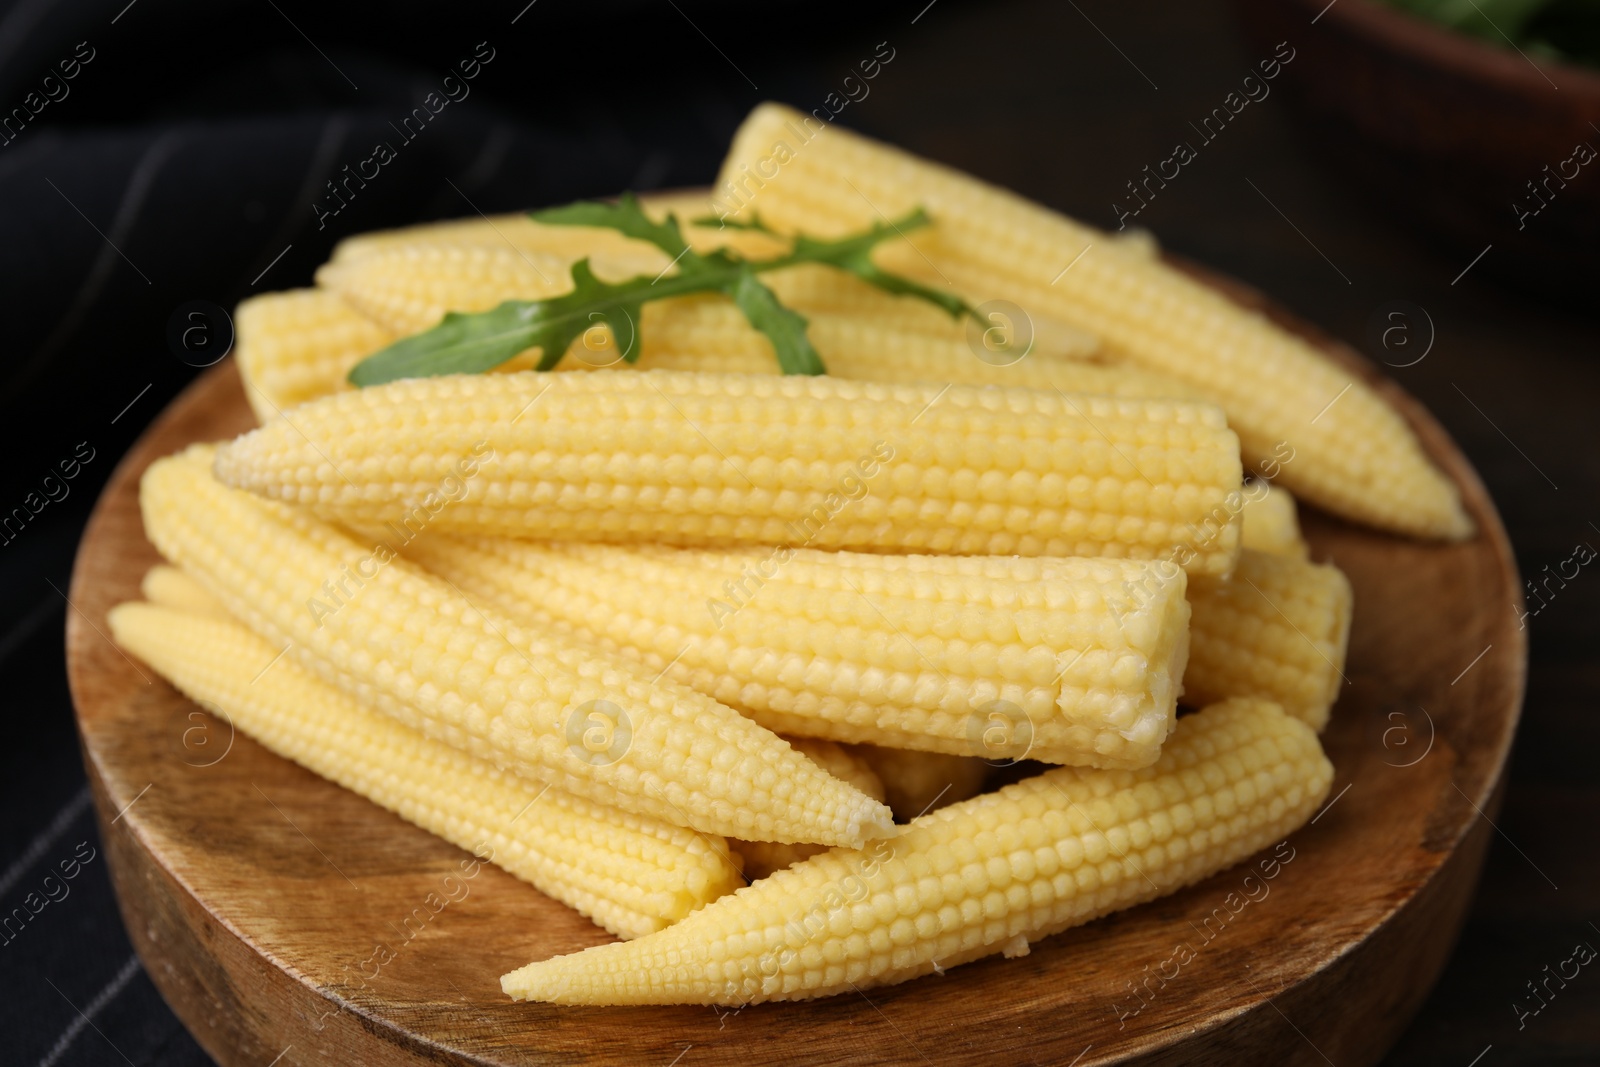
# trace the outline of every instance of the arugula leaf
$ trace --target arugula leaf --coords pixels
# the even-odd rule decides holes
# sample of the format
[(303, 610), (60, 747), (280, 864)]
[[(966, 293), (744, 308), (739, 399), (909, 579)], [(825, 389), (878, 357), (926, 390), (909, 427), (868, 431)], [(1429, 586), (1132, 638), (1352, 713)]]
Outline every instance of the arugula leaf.
[[(871, 259), (872, 244), (854, 248), (832, 262), (876, 287), (896, 295), (914, 296), (939, 306), (957, 320), (965, 313), (977, 317), (976, 311), (956, 294), (940, 291), (881, 269)], [(903, 231), (927, 225), (932, 221), (923, 209), (919, 208), (898, 222), (890, 221), (876, 226), (868, 233), (881, 239), (891, 232), (903, 237)], [(804, 236), (795, 238), (794, 249), (796, 253), (815, 251), (822, 244)]]
[(955, 319), (959, 319), (964, 315), (971, 315), (976, 319), (977, 313), (967, 302), (956, 294), (935, 289), (883, 270), (873, 263), (868, 253), (863, 251), (838, 264), (866, 282), (892, 294), (914, 296), (939, 306)]
[[(619, 346), (627, 339), (623, 358), (637, 360), (638, 302), (619, 301), (610, 286), (594, 277), (586, 258), (572, 264), (573, 291), (562, 296), (538, 302), (508, 301), (485, 313), (448, 312), (438, 327), (399, 341), (355, 366), (348, 379), (358, 387), (379, 384), (401, 378), (488, 371), (532, 347), (541, 348), (540, 371), (553, 368), (576, 339), (595, 325), (609, 326)], [(615, 327), (626, 320), (627, 332)]]
[[(822, 374), (827, 370), (807, 336), (807, 319), (784, 306), (756, 274), (804, 263), (822, 263), (842, 269), (885, 291), (930, 301), (956, 317), (977, 313), (962, 299), (883, 270), (871, 261), (872, 250), (883, 241), (931, 222), (920, 208), (899, 219), (876, 224), (864, 232), (829, 241), (796, 236), (788, 253), (766, 260), (745, 260), (724, 249), (699, 254), (686, 243), (675, 215), (659, 223), (649, 219), (634, 194), (626, 193), (614, 203), (580, 202), (533, 213), (532, 218), (545, 224), (604, 227), (649, 243), (674, 257), (673, 265), (653, 278), (639, 276), (611, 284), (596, 278), (586, 257), (570, 267), (572, 289), (561, 296), (534, 301), (507, 301), (492, 310), (478, 313), (448, 312), (436, 327), (399, 341), (361, 361), (347, 377), (356, 386), (374, 385), (402, 378), (487, 371), (534, 347), (540, 350), (539, 370), (555, 368), (576, 339), (592, 328), (606, 327), (629, 361), (639, 358), (639, 312), (644, 302), (701, 292), (719, 292), (734, 300), (752, 326), (770, 340), (783, 373)], [(772, 233), (758, 218), (732, 225)]]
[(727, 228), (759, 232), (775, 236), (781, 236), (764, 223), (757, 212), (752, 212), (748, 220), (735, 219), (722, 216), (706, 215), (690, 220), (693, 226)]
[(508, 300), (489, 312), (471, 313), (448, 312), (437, 326), (426, 332), (402, 339), (359, 363), (349, 372), (348, 379), (354, 385), (364, 387), (402, 378), (461, 373), (481, 373), (503, 363), (528, 347), (526, 343), (529, 304)]
[(826, 368), (809, 340), (806, 331), (808, 322), (802, 315), (783, 306), (772, 291), (757, 279), (747, 264), (740, 272), (732, 288), (731, 296), (753, 327), (767, 336), (773, 345), (780, 368), (786, 374), (824, 374)]

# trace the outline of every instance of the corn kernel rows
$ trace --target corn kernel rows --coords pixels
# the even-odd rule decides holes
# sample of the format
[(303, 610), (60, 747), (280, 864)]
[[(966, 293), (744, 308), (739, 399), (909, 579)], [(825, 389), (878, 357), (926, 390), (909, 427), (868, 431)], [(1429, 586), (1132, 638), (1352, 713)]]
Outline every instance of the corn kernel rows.
[(1295, 500), (1288, 490), (1262, 481), (1252, 482), (1244, 491), (1241, 518), (1241, 547), (1305, 560), (1309, 555), (1309, 547), (1301, 533)]
[[(875, 800), (885, 801), (885, 786), (869, 765), (850, 750), (833, 742), (816, 738), (788, 737), (788, 742), (798, 751), (836, 778), (849, 784)], [(742, 873), (747, 880), (756, 880), (826, 850), (826, 845), (733, 841), (730, 846), (742, 857)]]
[(1260, 697), (1278, 702), (1286, 711), (1321, 731), (1345, 680), (1344, 671), (1354, 596), (1348, 579), (1336, 568), (1289, 556), (1245, 550), (1231, 579), (1197, 581), (1191, 594), (1191, 653), (1184, 679), (1186, 702), (1201, 704), (1229, 697)]
[[(947, 553), (1186, 558), (1191, 572), (1227, 573), (1237, 553), (1237, 516), (1224, 503), (1242, 479), (1236, 439), (1215, 407), (1185, 402), (1063, 395), (1035, 390), (848, 382), (828, 377), (700, 374), (658, 371), (634, 374), (505, 374), (408, 380), (323, 398), (222, 448), (216, 470), (224, 481), (356, 526), (403, 521), (426, 497), (455, 488), (461, 496), (430, 517), (434, 529), (566, 540), (630, 540), (690, 544), (781, 544)], [(463, 486), (451, 476), (464, 455), (493, 456)]]
[[(1087, 362), (1074, 357), (1092, 352), (1093, 339), (1062, 343), (1052, 352), (1038, 342), (1025, 358), (1015, 362), (977, 356), (964, 326), (925, 304), (937, 316), (932, 323), (889, 321), (882, 312), (807, 311), (809, 336), (833, 376), (857, 380), (1005, 385), (1127, 397), (1199, 399), (1198, 392), (1178, 380), (1125, 365)], [(335, 294), (319, 289), (265, 295), (242, 302), (237, 312), (240, 373), (260, 422), (309, 399), (350, 388), (344, 377), (357, 362), (395, 340), (395, 335), (371, 322)], [(752, 328), (735, 306), (718, 297), (688, 297), (647, 304), (642, 313), (636, 362), (623, 362), (615, 339), (604, 331), (586, 331), (557, 369), (584, 370), (604, 367), (740, 373), (778, 373), (779, 367), (769, 341)], [(529, 352), (497, 368), (501, 372), (532, 369), (537, 359)], [(886, 301), (904, 300), (869, 290)]]
[(346, 387), (344, 377), (355, 363), (390, 343), (393, 335), (351, 309), (338, 295), (320, 290), (298, 290), (259, 295), (241, 302), (235, 310), (236, 359), (248, 402), (262, 423), (302, 402)]
[(572, 1004), (737, 1004), (812, 998), (900, 982), (1002, 951), (1011, 956), (1027, 953), (1029, 943), (1096, 917), (1177, 890), (1239, 861), (1304, 824), (1326, 795), (1333, 771), (1311, 730), (1266, 701), (1230, 701), (1183, 719), (1155, 765), (1137, 772), (1060, 768), (921, 817), (898, 836), (859, 850), (834, 849), (728, 895), (657, 935), (530, 964), (503, 977), (502, 988), (513, 998)]
[(1224, 406), (1252, 464), (1288, 441), (1297, 458), (1283, 468), (1282, 480), (1307, 499), (1360, 521), (1411, 534), (1460, 538), (1473, 529), (1452, 482), (1432, 466), (1402, 417), (1355, 375), (1318, 355), (1310, 345), (1165, 264), (1013, 194), (852, 133), (836, 130), (792, 156), (778, 181), (763, 182), (748, 171), (793, 137), (788, 125), (801, 118), (789, 109), (768, 103), (753, 111), (735, 137), (718, 186), (748, 192), (737, 214), (755, 213), (777, 229), (827, 239), (918, 206), (927, 210), (936, 225), (877, 252), (880, 266), (937, 285), (952, 286), (972, 300), (1008, 299), (1035, 316), (1072, 323), (1100, 336), (1111, 354), (1188, 381)]
[(1028, 756), (1045, 762), (1139, 767), (1152, 761), (1171, 727), (1186, 654), (1188, 609), (1183, 572), (1172, 564), (1102, 559), (898, 556), (800, 550), (678, 551), (658, 546), (554, 545), (500, 538), (461, 539), (429, 535), (414, 542), (407, 555), (473, 597), (532, 627), (560, 627), (584, 641), (630, 656), (785, 733), (997, 758)]
[(493, 862), (622, 937), (636, 937), (661, 929), (741, 884), (722, 840), (653, 819), (628, 814), (504, 772), (365, 708), (287, 659), (279, 659), (278, 650), (235, 621), (131, 602), (114, 608), (109, 618), (115, 640), (196, 701), (223, 714), (230, 723), (277, 754), (294, 761), (456, 845), (492, 857)]
[(889, 810), (818, 769), (781, 740), (708, 697), (652, 677), (636, 664), (551, 633), (532, 632), (480, 610), (447, 584), (394, 557), (392, 545), (367, 546), (304, 514), (221, 485), (210, 475), (211, 448), (199, 446), (150, 466), (140, 488), (146, 533), (164, 556), (188, 570), (241, 621), (351, 697), (435, 738), (501, 767), (598, 801), (710, 833), (754, 839), (855, 843), (890, 830)]

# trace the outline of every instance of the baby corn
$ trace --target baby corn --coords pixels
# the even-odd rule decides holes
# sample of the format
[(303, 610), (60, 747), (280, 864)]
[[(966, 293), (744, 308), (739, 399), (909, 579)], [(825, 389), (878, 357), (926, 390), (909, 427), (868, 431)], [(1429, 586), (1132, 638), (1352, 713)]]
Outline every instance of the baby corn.
[[(357, 259), (327, 264), (317, 272), (317, 284), (393, 335), (406, 336), (435, 326), (447, 311), (487, 311), (506, 299), (539, 299), (563, 294), (572, 288), (567, 261), (561, 257), (502, 246), (439, 244), (435, 245), (401, 245), (374, 251)], [(597, 273), (611, 281), (639, 272), (605, 259), (595, 263)]]
[[(814, 738), (788, 737), (788, 741), (794, 748), (833, 776), (855, 787), (875, 800), (885, 801), (885, 787), (869, 765), (853, 752), (833, 742)], [(748, 881), (763, 877), (826, 850), (826, 846), (811, 844), (791, 844), (772, 842), (733, 841), (729, 845), (742, 856), (742, 873)]]
[[(483, 312), (511, 300), (533, 300), (565, 292), (571, 286), (565, 259), (520, 252), (504, 244), (398, 244), (350, 261), (335, 260), (317, 273), (331, 299), (339, 299), (395, 337), (413, 334), (437, 324), (446, 311)], [(1026, 351), (1030, 357), (1086, 358), (1097, 354), (1099, 340), (1084, 331), (1058, 324), (1032, 329), (1029, 343), (1014, 354), (984, 345), (988, 324), (958, 319), (925, 301), (891, 295), (831, 268), (806, 264), (767, 274), (780, 300), (812, 321), (808, 333), (825, 361), (830, 353), (826, 337), (815, 320), (841, 318), (866, 321), (897, 336), (940, 339), (955, 347), (956, 363), (1009, 363)], [(658, 353), (691, 352), (708, 339), (749, 359), (760, 357), (775, 370), (771, 346), (725, 296), (698, 296), (651, 302), (643, 307), (638, 327), (640, 362), (647, 367)], [(620, 249), (590, 260), (599, 275), (609, 280), (660, 273), (661, 266)], [(583, 357), (599, 366), (621, 357), (614, 344), (605, 350), (598, 330), (581, 341), (597, 350)], [(594, 244), (587, 234), (615, 232), (546, 226)]]
[[(935, 312), (935, 329), (894, 323), (879, 315), (807, 311), (809, 336), (833, 376), (858, 380), (1005, 385), (1130, 397), (1199, 399), (1199, 392), (1175, 379), (1129, 366), (1086, 362), (1069, 356), (1090, 351), (1093, 339), (1063, 355), (1038, 349), (1014, 363), (978, 358), (959, 324), (924, 301), (914, 305)], [(307, 291), (254, 298), (241, 305), (240, 369), (262, 421), (293, 405), (350, 387), (344, 377), (357, 362), (396, 339), (330, 293)], [(613, 338), (604, 331), (586, 333), (557, 370), (585, 370), (603, 367), (776, 374), (780, 369), (769, 341), (752, 327), (737, 308), (720, 297), (690, 297), (645, 305), (635, 363), (623, 361)], [(531, 369), (535, 361), (526, 353), (497, 368), (502, 371)]]
[(653, 819), (625, 813), (504, 772), (364, 707), (288, 659), (279, 660), (279, 650), (234, 621), (130, 602), (113, 609), (109, 619), (115, 640), (196, 701), (221, 713), (232, 725), (267, 747), (456, 845), (476, 852), (624, 939), (660, 930), (742, 883), (722, 840)]
[(1308, 558), (1309, 548), (1300, 530), (1295, 502), (1289, 491), (1259, 480), (1247, 486), (1243, 493), (1243, 505), (1241, 513), (1241, 548), (1304, 559)]
[(899, 822), (908, 822), (932, 810), (968, 799), (980, 792), (991, 766), (982, 758), (860, 744), (852, 747), (852, 751), (876, 774), (883, 784), (885, 799)]
[(299, 290), (261, 295), (241, 302), (235, 310), (236, 360), (248, 402), (262, 423), (305, 401), (347, 387), (343, 378), (354, 364), (392, 342), (393, 335), (349, 307), (338, 295), (320, 290)]
[(885, 797), (884, 785), (871, 766), (852, 749), (823, 739), (802, 737), (785, 738), (797, 750), (834, 777), (851, 785), (876, 800), (883, 801)]
[(694, 551), (651, 546), (553, 545), (498, 538), (456, 539), (429, 535), (414, 542), (407, 555), (470, 596), (533, 628), (560, 627), (581, 640), (640, 659), (650, 668), (742, 710), (777, 732), (1002, 759), (1026, 756), (1047, 762), (1132, 767), (1150, 764), (1171, 727), (1186, 654), (1188, 609), (1183, 572), (1173, 564), (1116, 560), (909, 556), (799, 550)]
[[(510, 223), (488, 227), (469, 221), (436, 226), (432, 235), (417, 233), (417, 239), (355, 238), (316, 273), (317, 283), (395, 335), (409, 335), (435, 326), (446, 312), (487, 311), (506, 300), (534, 300), (566, 293), (572, 286), (570, 269), (575, 260), (586, 258), (597, 277), (610, 281), (661, 275), (671, 264), (671, 257), (645, 242), (632, 240), (611, 229), (540, 224), (525, 216)], [(771, 236), (728, 229), (685, 228), (684, 236), (702, 250), (722, 245), (755, 246), (764, 258), (783, 249)], [(648, 336), (649, 315), (642, 321), (640, 334)]]
[[(360, 234), (343, 239), (336, 247), (329, 263), (341, 265), (401, 247), (482, 245), (552, 256), (567, 262), (595, 254), (615, 260), (626, 257), (637, 258), (640, 271), (653, 275), (667, 267), (671, 258), (651, 246), (626, 237), (612, 229), (538, 223), (526, 212), (489, 217), (478, 216)], [(716, 225), (698, 226), (691, 221), (708, 213), (708, 198), (702, 193), (642, 193), (637, 196), (648, 217), (659, 221), (671, 212), (678, 218), (684, 237), (699, 252), (727, 246), (748, 257), (765, 258), (781, 252), (788, 244), (760, 232)]]
[(150, 603), (191, 614), (227, 619), (226, 608), (205, 587), (179, 568), (166, 564), (158, 564), (148, 569), (141, 583), (141, 593)]
[(722, 898), (659, 934), (533, 963), (502, 977), (502, 988), (513, 998), (571, 1004), (729, 1004), (805, 999), (900, 982), (999, 952), (1022, 955), (1033, 941), (1116, 910), (1177, 890), (1234, 864), (1302, 826), (1327, 794), (1333, 771), (1312, 730), (1266, 701), (1225, 702), (1182, 720), (1155, 765), (1138, 771), (1058, 769), (918, 818), (898, 835), (860, 851), (833, 849)]
[[(1304, 498), (1350, 518), (1412, 535), (1461, 538), (1473, 530), (1452, 482), (1432, 465), (1402, 417), (1354, 374), (1323, 358), (1307, 343), (1148, 255), (1013, 194), (836, 127), (813, 139), (799, 132), (807, 118), (785, 107), (766, 103), (746, 118), (725, 161), (717, 194), (747, 220), (753, 213), (778, 230), (825, 239), (920, 206), (935, 224), (875, 256), (882, 268), (957, 290), (973, 301), (1013, 300), (1035, 319), (1059, 319), (1098, 334), (1112, 354), (1187, 381), (1224, 406), (1252, 465), (1287, 445), (1295, 459), (1282, 465), (1282, 480)], [(767, 181), (757, 175), (781, 157), (781, 177)]]
[(1298, 558), (1245, 550), (1233, 577), (1224, 581), (1196, 581), (1189, 590), (1192, 610), (1190, 657), (1183, 678), (1185, 702), (1200, 705), (1229, 697), (1259, 697), (1278, 702), (1287, 712), (1321, 731), (1342, 685), (1352, 608), (1352, 591), (1348, 579), (1335, 566), (1314, 564)]
[[(541, 297), (556, 276), (549, 267), (558, 263), (561, 278), (575, 260), (589, 256), (602, 276), (657, 275), (671, 265), (660, 250), (607, 228), (543, 225), (525, 214), (488, 219), (474, 218), (360, 235), (343, 240), (318, 275), (319, 285), (376, 315), (377, 321), (402, 334), (432, 326), (445, 311), (485, 310), (505, 301)], [(806, 313), (842, 313), (865, 317), (899, 330), (962, 339), (969, 325), (924, 300), (893, 295), (837, 269), (815, 264), (802, 264), (764, 276), (784, 305)], [(687, 242), (700, 253), (726, 247), (747, 258), (770, 259), (786, 251), (790, 242), (752, 230), (687, 224), (707, 210), (704, 196), (644, 196), (639, 198), (648, 215), (658, 219), (675, 210)], [(1099, 339), (1075, 327), (1054, 323), (1034, 332), (1034, 351), (1075, 357), (1095, 354)], [(645, 336), (659, 330), (646, 309)]]
[(726, 707), (651, 674), (639, 665), (555, 634), (533, 632), (480, 610), (449, 585), (397, 558), (390, 544), (366, 545), (298, 511), (222, 486), (209, 474), (213, 449), (199, 446), (151, 465), (141, 483), (141, 505), (147, 534), (162, 554), (194, 575), (242, 622), (349, 696), (435, 738), (508, 770), (601, 802), (710, 833), (754, 839), (858, 844), (892, 829), (888, 809), (825, 773), (782, 741)]
[[(808, 336), (832, 377), (869, 381), (989, 384), (1119, 396), (1200, 400), (1199, 392), (1176, 379), (1127, 366), (1088, 362), (1076, 357), (1089, 354), (1089, 347), (1048, 352), (1039, 348), (1014, 362), (977, 355), (962, 326), (936, 310), (941, 328), (913, 327), (868, 314), (806, 311)], [(777, 373), (779, 368), (770, 341), (754, 329), (733, 304), (715, 297), (693, 297), (645, 305), (640, 331), (638, 368), (723, 373)], [(626, 368), (614, 352), (606, 359), (601, 351), (586, 351), (569, 363), (573, 369), (604, 364)]]
[(351, 525), (403, 524), (473, 450), (494, 457), (462, 484), (459, 501), (430, 514), (433, 529), (566, 540), (649, 541), (695, 545), (757, 544), (949, 553), (1174, 558), (1196, 573), (1227, 573), (1237, 554), (1237, 513), (1227, 503), (1242, 481), (1237, 439), (1214, 406), (1175, 401), (1133, 400), (1015, 389), (846, 382), (828, 377), (655, 373), (507, 374), (407, 380), (323, 398), (220, 449), (215, 470), (223, 481)]

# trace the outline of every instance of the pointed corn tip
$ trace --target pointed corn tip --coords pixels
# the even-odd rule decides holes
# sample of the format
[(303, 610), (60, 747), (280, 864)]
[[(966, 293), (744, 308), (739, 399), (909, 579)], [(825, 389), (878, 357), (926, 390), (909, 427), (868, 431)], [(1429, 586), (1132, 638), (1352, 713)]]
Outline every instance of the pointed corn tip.
[(892, 811), (886, 804), (866, 798), (872, 802), (867, 810), (868, 816), (857, 822), (858, 837), (851, 847), (858, 848), (864, 847), (867, 842), (893, 836), (899, 832), (900, 828), (894, 821)]
[(569, 978), (564, 972), (570, 969), (573, 960), (603, 949), (620, 947), (616, 945), (594, 946), (578, 953), (556, 956), (529, 964), (501, 976), (502, 991), (513, 1000), (552, 1003), (580, 1003), (579, 999), (573, 997)]
[(341, 281), (345, 280), (352, 272), (350, 259), (340, 260), (335, 252), (335, 258), (317, 268), (313, 277), (314, 282), (319, 290), (339, 291)]
[(1453, 542), (1461, 542), (1472, 539), (1477, 533), (1476, 524), (1461, 504), (1457, 502), (1447, 530), (1444, 536), (1446, 540)]
[(136, 601), (127, 601), (114, 606), (106, 613), (106, 620), (111, 632), (113, 640), (119, 647), (126, 647), (126, 637), (127, 627), (130, 621), (130, 613), (137, 612), (140, 602)]
[(1435, 496), (1439, 498), (1420, 508), (1413, 516), (1392, 517), (1387, 522), (1376, 518), (1370, 520), (1373, 525), (1419, 539), (1459, 543), (1472, 539), (1478, 532), (1477, 525), (1468, 513), (1455, 486), (1447, 482), (1443, 474), (1435, 469), (1434, 473), (1441, 483)]
[[(503, 976), (502, 989), (513, 999), (590, 1005), (743, 1004), (826, 996), (904, 980), (991, 954), (1024, 955), (1031, 943), (1102, 914), (1164, 894), (1235, 863), (1299, 827), (1325, 801), (1334, 772), (1312, 729), (1269, 701), (1236, 698), (1185, 719), (1156, 767), (1136, 776), (1148, 789), (1127, 789), (1126, 772), (1059, 769), (914, 822), (891, 848), (821, 853), (725, 897), (657, 935), (539, 961)], [(1108, 786), (1124, 789), (1134, 804), (1111, 833), (1102, 826), (1080, 834), (1056, 819)], [(1133, 828), (1164, 811), (1193, 815), (1203, 846), (1181, 857), (1150, 837), (1139, 845)], [(943, 883), (922, 871), (966, 870), (970, 857), (983, 884)], [(1125, 835), (1137, 853), (1100, 871), (1117, 837)], [(1242, 789), (1253, 790), (1249, 817), (1223, 813), (1227, 802), (1243, 803)], [(990, 899), (1011, 901), (1004, 916), (988, 911)], [(1054, 852), (1055, 860), (1042, 867), (1034, 857)]]
[(537, 984), (536, 969), (541, 965), (532, 963), (503, 975), (500, 980), (503, 992), (513, 1000), (535, 1000), (534, 988)]
[(1414, 537), (1458, 543), (1476, 536), (1477, 527), (1466, 508), (1460, 488), (1431, 457), (1422, 455), (1419, 460), (1428, 466), (1429, 482), (1424, 486), (1418, 486), (1413, 494), (1413, 512), (1396, 516), (1392, 523), (1377, 523)]
[(260, 431), (250, 431), (237, 438), (218, 446), (212, 458), (211, 470), (214, 477), (225, 485), (240, 487), (236, 477), (238, 465), (238, 451), (234, 446)]

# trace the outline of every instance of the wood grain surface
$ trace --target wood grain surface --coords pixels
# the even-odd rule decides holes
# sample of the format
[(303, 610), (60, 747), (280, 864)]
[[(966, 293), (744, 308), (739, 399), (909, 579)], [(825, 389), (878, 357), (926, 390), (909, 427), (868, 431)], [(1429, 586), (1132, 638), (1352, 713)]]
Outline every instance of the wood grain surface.
[[(1288, 843), (1293, 855), (1260, 898), (1237, 910), (1246, 871), (1239, 867), (1164, 899), (1040, 942), (1021, 960), (990, 959), (894, 988), (807, 1004), (770, 1004), (735, 1012), (708, 1008), (583, 1009), (509, 1003), (498, 989), (499, 974), (527, 962), (606, 941), (608, 935), (498, 869), (481, 867), (465, 897), (432, 914), (423, 901), (468, 855), (269, 753), (197, 709), (106, 640), (104, 612), (137, 594), (140, 576), (158, 558), (141, 533), (136, 482), (147, 463), (192, 441), (227, 437), (251, 425), (235, 373), (226, 362), (184, 392), (125, 459), (102, 496), (77, 554), (68, 631), (69, 673), (99, 821), (125, 920), (149, 974), (207, 1051), (223, 1064), (398, 1064), (860, 1062), (907, 1063), (1373, 1063), (1397, 1037), (1436, 979), (1458, 931), (1480, 870), (1524, 687), (1527, 644), (1506, 605), (1519, 603), (1520, 582), (1500, 521), (1474, 472), (1431, 417), (1390, 383), (1380, 383), (1460, 487), (1482, 533), (1469, 544), (1446, 546), (1399, 540), (1308, 511), (1305, 524), (1317, 558), (1335, 561), (1353, 580), (1356, 604), (1346, 686), (1324, 740), (1337, 771), (1330, 805)], [(1312, 336), (1355, 375), (1373, 377), (1359, 358), (1279, 314), (1275, 317)], [(1171, 973), (1180, 944), (1195, 957)], [(1218, 282), (1246, 303), (1253, 293)]]

